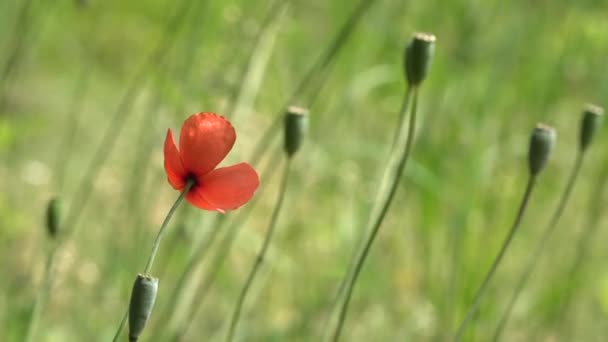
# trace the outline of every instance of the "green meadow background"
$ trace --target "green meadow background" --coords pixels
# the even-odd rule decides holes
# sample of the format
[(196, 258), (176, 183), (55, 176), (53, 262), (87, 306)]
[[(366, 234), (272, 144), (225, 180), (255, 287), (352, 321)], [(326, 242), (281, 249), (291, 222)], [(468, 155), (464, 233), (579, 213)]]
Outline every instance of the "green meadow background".
[[(274, 0), (82, 0), (78, 1), (6, 0), (0, 2), (0, 341), (23, 341), (43, 279), (44, 266), (53, 245), (43, 223), (47, 202), (59, 195), (74, 223), (57, 249), (49, 299), (41, 310), (36, 341), (110, 341), (126, 308), (133, 279), (142, 270), (158, 227), (178, 193), (170, 187), (163, 172), (163, 143), (167, 128), (178, 131), (184, 119), (193, 112), (212, 111), (231, 117), (238, 140), (223, 165), (253, 160), (263, 180), (253, 202), (224, 216), (182, 204), (163, 241), (152, 273), (161, 279), (157, 303), (141, 341), (222, 341), (240, 289), (265, 233), (277, 195), (283, 156), (277, 120), (289, 103), (310, 108), (310, 127), (305, 145), (294, 158), (287, 195), (269, 255), (245, 305), (237, 337), (244, 341), (320, 341), (328, 330), (327, 322), (339, 283), (366, 232), (366, 224), (387, 158), (404, 90), (403, 51), (414, 31), (432, 32), (437, 36), (436, 54), (420, 95), (416, 143), (398, 192), (356, 286), (342, 341), (447, 341), (463, 317), (512, 222), (527, 180), (527, 151), (530, 131), (538, 121), (557, 128), (558, 140), (548, 166), (540, 176), (525, 217), (465, 339), (469, 341), (489, 341), (522, 270), (556, 206), (575, 158), (581, 112), (585, 103), (608, 104), (608, 1), (390, 0), (334, 1)], [(568, 206), (537, 268), (515, 306), (503, 341), (608, 341), (607, 215), (608, 135), (600, 132), (586, 159)], [(237, 235), (220, 269), (211, 276), (214, 256), (233, 233)], [(171, 294), (188, 264), (194, 271), (177, 296)], [(268, 146), (261, 158), (254, 158), (256, 146)], [(578, 254), (582, 255), (580, 266), (569, 272)], [(563, 296), (571, 298), (566, 311), (561, 310)]]

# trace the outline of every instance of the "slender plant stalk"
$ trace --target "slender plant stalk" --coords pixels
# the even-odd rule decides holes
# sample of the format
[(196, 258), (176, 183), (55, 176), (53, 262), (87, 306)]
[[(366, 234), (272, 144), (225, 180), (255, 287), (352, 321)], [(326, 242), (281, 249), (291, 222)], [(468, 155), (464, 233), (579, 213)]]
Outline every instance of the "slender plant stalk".
[(30, 320), (25, 340), (23, 341), (30, 342), (35, 341), (37, 329), (38, 329), (41, 314), (48, 299), (48, 295), (52, 286), (52, 277), (56, 250), (56, 245), (55, 243), (48, 249), (41, 288), (38, 292), (34, 305), (33, 311)]
[(291, 0), (273, 0), (262, 22), (261, 28), (257, 33), (247, 58), (245, 63), (240, 67), (239, 74), (239, 86), (234, 88), (229, 97), (232, 101), (229, 101), (226, 118), (232, 120), (245, 109), (251, 107), (259, 91), (263, 76), (273, 51), (275, 39), (281, 22), (288, 7), (291, 3)]
[[(241, 108), (246, 106), (253, 101), (257, 93), (258, 87), (254, 87), (255, 80), (251, 80), (246, 76), (256, 72), (251, 68), (257, 68), (257, 63), (258, 55), (265, 53), (257, 51), (261, 49), (271, 50), (273, 45), (272, 43), (277, 32), (278, 24), (281, 20), (286, 7), (291, 1), (274, 1), (271, 5), (263, 21), (263, 24), (256, 37), (247, 60), (242, 67), (240, 87), (236, 88), (230, 95), (230, 106), (225, 117), (230, 118)], [(190, 258), (186, 267), (182, 273), (170, 297), (171, 299), (158, 317), (162, 321), (169, 319), (177, 304), (187, 282), (191, 275), (200, 263), (204, 260), (206, 252), (213, 243), (224, 222), (217, 221), (213, 224), (209, 235), (206, 240), (202, 242), (194, 248), (195, 252)], [(161, 325), (155, 325), (155, 329), (160, 329)], [(252, 208), (253, 204), (249, 204), (247, 208)]]
[(76, 193), (67, 213), (65, 225), (66, 232), (61, 239), (67, 240), (76, 234), (78, 230), (78, 222), (84, 212), (84, 208), (90, 198), (93, 181), (97, 176), (103, 164), (114, 147), (118, 137), (124, 127), (124, 121), (128, 118), (132, 111), (130, 110), (134, 102), (139, 89), (150, 74), (149, 70), (156, 67), (158, 63), (162, 61), (166, 55), (174, 41), (170, 39), (170, 35), (181, 22), (181, 18), (187, 13), (190, 6), (190, 1), (183, 1), (181, 6), (168, 23), (164, 34), (156, 46), (131, 81), (118, 106), (103, 136), (98, 148), (94, 154), (93, 160), (89, 164), (82, 179), (78, 187), (79, 191)]
[(465, 330), (479, 307), (481, 297), (486, 291), (487, 287), (503, 257), (512, 239), (520, 224), (528, 202), (536, 181), (536, 175), (530, 175), (528, 181), (524, 195), (514, 222), (510, 229), (507, 237), (503, 243), (499, 252), (492, 264), (481, 285), (478, 289), (474, 297), (473, 303), (469, 308), (465, 317), (461, 323), (455, 334), (454, 341), (460, 341)]
[(189, 180), (186, 185), (184, 189), (170, 209), (160, 228), (158, 233), (156, 237), (150, 254), (143, 272), (144, 275), (148, 275), (151, 269), (160, 244), (160, 242), (167, 226), (174, 213), (179, 205), (183, 200), (187, 194), (194, 184), (195, 181)]
[(533, 272), (550, 238), (554, 232), (567, 204), (581, 168), (584, 157), (584, 152), (579, 150), (572, 170), (557, 207), (551, 219), (547, 225), (533, 253), (528, 260), (528, 263), (522, 273), (508, 304), (507, 308), (503, 314), (499, 323), (496, 329), (492, 340), (497, 341), (499, 340), (511, 314), (513, 307), (529, 278)]
[[(75, 134), (78, 124), (78, 116), (89, 84), (90, 76), (89, 67), (83, 64), (83, 68), (80, 70), (72, 98), (72, 102), (68, 110), (67, 126), (67, 134), (63, 134), (63, 139), (57, 152), (57, 163), (55, 167), (57, 178), (57, 189), (63, 188), (69, 156), (71, 155), (71, 151)], [(36, 298), (25, 341), (29, 342), (35, 339), (41, 316), (48, 299), (48, 295), (52, 286), (53, 264), (54, 266), (58, 244), (55, 241), (48, 249), (41, 288), (38, 293)], [(96, 23), (99, 16), (95, 16), (93, 27), (96, 27)]]
[(451, 334), (452, 324), (454, 312), (453, 308), (455, 300), (454, 295), (456, 287), (457, 288), (460, 264), (459, 262), (462, 252), (462, 246), (461, 242), (463, 233), (458, 229), (464, 226), (463, 220), (464, 222), (463, 214), (459, 214), (453, 221), (453, 222), (449, 229), (448, 246), (450, 252), (449, 273), (446, 286), (445, 287), (445, 294), (438, 307), (438, 311), (443, 313), (440, 318), (439, 328), (433, 339), (435, 342), (447, 340), (449, 334)]
[[(147, 260), (143, 273), (144, 275), (148, 275), (153, 265), (161, 241), (166, 228), (173, 215), (183, 200), (194, 184), (194, 180), (188, 180), (184, 189), (180, 194), (170, 209), (162, 223), (158, 233), (155, 239), (152, 247), (151, 252)], [(119, 336), (122, 331), (127, 320), (129, 311), (128, 306), (126, 311), (122, 318), (118, 328), (113, 339), (114, 342), (118, 341)]]
[[(187, 334), (203, 308), (205, 299), (221, 270), (224, 262), (232, 247), (237, 235), (241, 229), (258, 202), (263, 196), (264, 191), (267, 187), (260, 187), (256, 195), (246, 207), (240, 210), (238, 214), (227, 228), (224, 237), (219, 243), (206, 275), (198, 285), (193, 298), (195, 301), (189, 307), (185, 316), (187, 320), (182, 326), (176, 330), (177, 332), (171, 340), (176, 341), (180, 340)], [(260, 172), (261, 178), (260, 184), (266, 184), (268, 179), (274, 175), (275, 166), (279, 161), (283, 154), (275, 153), (270, 161), (266, 163), (265, 168)], [(217, 226), (212, 229), (220, 231), (225, 230), (221, 227)]]
[[(406, 90), (402, 103), (399, 116), (397, 128), (394, 134), (389, 155), (389, 162), (391, 157), (395, 152), (396, 146), (400, 138), (400, 134), (403, 129), (403, 124), (404, 124), (411, 97), (411, 89), (408, 84)], [(343, 277), (335, 296), (332, 302), (330, 311), (330, 319), (328, 319), (323, 331), (329, 331), (329, 326), (332, 316), (333, 318), (346, 288), (346, 286), (351, 276), (355, 266), (355, 259), (353, 259), (348, 269), (347, 276)], [(378, 191), (371, 212), (370, 217), (375, 217), (380, 209), (381, 198), (384, 196), (382, 191)], [(363, 248), (364, 241), (361, 239), (361, 248)], [(386, 168), (384, 172), (388, 172)]]
[(565, 279), (569, 280), (565, 291), (559, 300), (560, 303), (555, 323), (557, 327), (565, 328), (564, 320), (569, 310), (574, 291), (575, 284), (580, 283), (575, 281), (580, 275), (584, 268), (583, 263), (589, 253), (590, 245), (594, 240), (597, 230), (600, 226), (599, 224), (601, 216), (605, 207), (605, 202), (601, 200), (608, 184), (608, 163), (604, 163), (604, 167), (600, 174), (600, 178), (590, 198), (591, 209), (590, 214), (586, 216), (586, 220), (584, 224), (584, 228), (580, 235), (576, 245), (576, 253), (574, 257)]
[(283, 106), (280, 109), (271, 125), (262, 133), (261, 138), (254, 147), (251, 159), (251, 164), (257, 165), (260, 160), (268, 149), (268, 147), (277, 136), (277, 133), (282, 124), (284, 109), (293, 104), (296, 100), (305, 98), (306, 92), (311, 91), (307, 99), (308, 108), (312, 107), (312, 103), (316, 98), (327, 79), (328, 75), (331, 70), (332, 62), (339, 51), (353, 32), (356, 25), (365, 13), (377, 0), (361, 0), (358, 5), (341, 28), (338, 34), (330, 44), (328, 49), (320, 56), (310, 69)]
[(79, 115), (82, 111), (82, 107), (89, 87), (92, 73), (89, 64), (83, 64), (80, 70), (73, 93), (71, 103), (68, 110), (68, 114), (66, 126), (66, 133), (62, 134), (62, 140), (59, 145), (58, 154), (56, 158), (57, 162), (54, 169), (57, 176), (57, 183), (58, 189), (63, 189), (65, 181), (67, 167), (69, 163), (69, 158), (72, 154), (72, 150), (79, 122)]
[(235, 309), (230, 320), (226, 341), (230, 342), (233, 340), (244, 302), (256, 275), (265, 258), (267, 251), (276, 228), (278, 219), (284, 200), (290, 172), (290, 168), (291, 158), (287, 158), (284, 167), (282, 181), (279, 189), (278, 198), (273, 212), (271, 218), (267, 232), (261, 247), (256, 257), (255, 262), (239, 295)]
[(22, 59), (21, 57), (25, 48), (24, 41), (29, 29), (33, 0), (24, 0), (17, 16), (14, 31), (12, 35), (13, 39), (9, 48), (5, 51), (11, 51), (0, 73), (0, 112), (4, 111), (6, 93), (5, 95), (6, 86), (11, 76), (15, 71), (18, 62)]
[[(380, 203), (382, 203), (381, 208), (374, 217), (370, 218), (371, 226), (370, 234), (365, 242), (362, 250), (357, 256), (352, 275), (347, 275), (348, 279), (345, 290), (345, 297), (340, 308), (337, 325), (332, 336), (331, 340), (335, 342), (339, 340), (341, 335), (353, 290), (364, 263), (369, 253), (392, 201), (396, 193), (401, 176), (409, 158), (413, 144), (415, 132), (418, 91), (417, 87), (412, 88), (412, 106), (409, 123), (407, 130), (407, 134), (401, 133), (397, 145), (398, 150), (392, 156), (387, 167), (387, 173), (385, 174), (386, 186), (381, 186), (382, 199)], [(402, 131), (406, 127), (401, 127)], [(372, 215), (376, 214), (372, 211)]]
[[(218, 218), (212, 225), (209, 234), (194, 247), (195, 252), (189, 259), (187, 265), (177, 281), (175, 286), (172, 291), (168, 301), (163, 309), (158, 316), (157, 322), (170, 322), (172, 315), (176, 306), (180, 300), (180, 295), (185, 293), (185, 289), (191, 276), (197, 268), (198, 265), (204, 260), (209, 249), (213, 244), (220, 231), (225, 220)], [(152, 336), (157, 336), (161, 333), (160, 329), (168, 327), (163, 324), (155, 324), (153, 331)]]

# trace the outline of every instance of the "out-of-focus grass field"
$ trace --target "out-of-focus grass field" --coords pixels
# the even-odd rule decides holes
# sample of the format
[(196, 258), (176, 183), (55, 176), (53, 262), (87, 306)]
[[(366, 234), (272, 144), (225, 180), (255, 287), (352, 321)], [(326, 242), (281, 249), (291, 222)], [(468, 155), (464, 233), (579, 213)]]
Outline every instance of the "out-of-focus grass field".
[[(315, 73), (309, 87), (292, 96), (358, 5), (356, 1), (287, 1), (203, 0), (73, 1), (7, 0), (0, 4), (0, 311), (0, 341), (23, 341), (50, 245), (43, 221), (47, 201), (59, 194), (68, 208), (82, 206), (74, 235), (59, 247), (50, 298), (42, 311), (37, 341), (110, 341), (126, 306), (135, 274), (141, 271), (159, 225), (177, 194), (164, 179), (162, 146), (167, 127), (177, 131), (188, 114), (208, 110), (230, 116), (239, 138), (224, 164), (250, 159), (256, 144), (289, 102), (311, 108), (310, 129), (305, 146), (295, 157), (286, 202), (265, 268), (256, 281), (239, 326), (239, 338), (248, 341), (318, 341), (324, 335), (330, 308), (340, 281), (360, 243), (390, 147), (405, 86), (402, 56), (405, 44), (416, 30), (437, 35), (436, 55), (420, 95), (420, 122), (412, 159), (356, 288), (344, 331), (344, 341), (447, 341), (461, 320), (511, 224), (526, 182), (529, 132), (539, 120), (557, 127), (557, 146), (533, 194), (528, 211), (465, 339), (486, 342), (492, 335), (520, 273), (558, 201), (576, 154), (580, 113), (585, 103), (608, 104), (608, 1), (406, 1), (372, 0), (335, 56)], [(586, 159), (573, 195), (540, 263), (516, 305), (503, 337), (504, 341), (604, 341), (608, 339), (608, 257), (604, 190), (608, 173), (608, 135), (600, 133)], [(274, 139), (269, 152), (256, 167), (263, 177), (255, 202), (225, 216), (227, 223), (253, 206), (217, 279), (201, 304), (193, 293), (207, 275), (209, 261), (227, 228), (223, 227), (180, 298), (172, 320), (157, 321), (196, 246), (207, 242), (218, 214), (183, 205), (162, 244), (153, 273), (160, 278), (158, 301), (141, 341), (164, 341), (151, 331), (168, 333), (192, 319), (183, 341), (222, 340), (238, 294), (267, 227), (279, 182), (280, 139)], [(581, 235), (595, 229), (576, 277), (568, 276)], [(573, 298), (567, 312), (560, 314), (560, 298), (569, 290)], [(96, 157), (104, 162), (89, 182), (84, 178)], [(117, 136), (101, 145), (108, 129)], [(85, 203), (77, 194), (92, 190)], [(191, 304), (198, 308), (196, 315), (189, 314)]]

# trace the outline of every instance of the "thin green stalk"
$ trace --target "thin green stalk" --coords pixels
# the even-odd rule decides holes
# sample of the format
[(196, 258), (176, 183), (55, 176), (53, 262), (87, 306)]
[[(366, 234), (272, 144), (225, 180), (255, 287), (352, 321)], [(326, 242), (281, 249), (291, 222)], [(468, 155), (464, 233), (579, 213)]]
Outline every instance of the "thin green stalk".
[(58, 189), (62, 189), (64, 185), (69, 162), (69, 158), (72, 154), (72, 149), (74, 144), (74, 140), (78, 126), (79, 120), (79, 114), (81, 114), (84, 101), (89, 86), (92, 73), (89, 64), (84, 63), (80, 69), (76, 85), (73, 91), (72, 101), (69, 107), (66, 128), (67, 126), (66, 133), (62, 134), (62, 140), (59, 145), (58, 154), (55, 159), (57, 162), (54, 169), (57, 176), (57, 185)]
[(439, 328), (433, 339), (435, 341), (442, 341), (447, 340), (448, 336), (451, 332), (454, 311), (453, 308), (455, 300), (454, 295), (457, 287), (460, 265), (459, 261), (462, 253), (462, 239), (464, 232), (460, 228), (464, 227), (466, 219), (463, 217), (467, 213), (463, 210), (452, 220), (452, 224), (449, 228), (448, 244), (448, 248), (450, 252), (449, 271), (448, 279), (445, 288), (445, 293), (438, 307), (438, 311), (443, 313), (440, 318)]
[(236, 306), (230, 321), (226, 341), (229, 342), (233, 340), (236, 331), (236, 327), (240, 317), (244, 302), (255, 277), (265, 257), (276, 227), (278, 219), (284, 200), (290, 172), (290, 168), (291, 158), (288, 158), (284, 166), (284, 170), (281, 184), (279, 189), (278, 198), (273, 212), (271, 218), (268, 229), (261, 248), (258, 253), (254, 264), (240, 293), (237, 302)]
[(190, 5), (190, 1), (184, 1), (181, 7), (171, 19), (166, 28), (165, 33), (158, 43), (158, 44), (135, 75), (123, 96), (119, 105), (110, 121), (110, 123), (104, 134), (97, 150), (95, 151), (93, 159), (89, 164), (81, 181), (67, 213), (65, 226), (66, 232), (61, 239), (67, 240), (78, 232), (78, 222), (84, 212), (84, 209), (90, 198), (93, 181), (97, 176), (103, 164), (116, 144), (117, 139), (124, 127), (124, 122), (130, 115), (132, 106), (138, 91), (149, 75), (149, 69), (154, 67), (163, 60), (173, 41), (170, 37), (170, 33), (174, 30), (176, 25), (180, 24), (180, 20), (188, 11)]
[[(193, 297), (195, 302), (190, 305), (186, 316), (187, 320), (182, 327), (177, 329), (178, 333), (171, 340), (176, 341), (187, 335), (190, 328), (204, 306), (204, 302), (210, 290), (221, 270), (224, 262), (232, 247), (237, 235), (241, 229), (263, 194), (266, 187), (260, 187), (252, 201), (244, 208), (239, 211), (239, 213), (227, 228), (224, 236), (216, 250), (216, 252), (210, 264), (209, 269), (203, 281), (199, 283)], [(271, 160), (265, 166), (266, 168), (260, 172), (261, 178), (260, 184), (266, 184), (266, 180), (274, 175), (275, 167), (279, 161), (279, 157), (283, 155), (282, 153), (276, 153)], [(214, 229), (221, 230), (221, 226)]]
[[(333, 334), (331, 340), (335, 342), (339, 340), (341, 335), (353, 290), (364, 263), (369, 253), (394, 197), (397, 191), (398, 185), (410, 155), (413, 144), (415, 133), (418, 92), (418, 87), (412, 88), (412, 106), (409, 123), (407, 130), (407, 134), (400, 133), (397, 146), (398, 150), (392, 156), (387, 169), (386, 179), (388, 188), (384, 187), (380, 190), (384, 197), (381, 201), (382, 205), (380, 210), (375, 217), (370, 220), (370, 233), (360, 253), (357, 257), (352, 276), (350, 276), (346, 286), (345, 298), (340, 308), (338, 322)], [(405, 130), (405, 127), (400, 128)]]
[(167, 225), (179, 205), (183, 200), (187, 194), (194, 184), (194, 180), (188, 180), (188, 181), (184, 189), (170, 209), (165, 219), (162, 224), (156, 237), (150, 254), (143, 272), (144, 275), (148, 275), (151, 269), (161, 241), (163, 235)]
[(545, 228), (543, 233), (536, 247), (520, 277), (518, 282), (508, 304), (507, 308), (503, 314), (493, 337), (492, 341), (498, 341), (502, 334), (503, 330), (507, 323), (514, 305), (528, 280), (535, 268), (546, 246), (548, 241), (553, 234), (568, 202), (573, 188), (581, 168), (584, 156), (584, 151), (579, 150), (571, 173), (556, 209), (551, 219)]
[(487, 287), (503, 257), (513, 237), (519, 226), (524, 213), (532, 191), (536, 182), (536, 175), (530, 175), (528, 181), (524, 195), (514, 222), (510, 229), (506, 239), (503, 243), (499, 252), (492, 264), (481, 285), (474, 296), (473, 304), (469, 308), (465, 317), (461, 323), (455, 334), (454, 341), (460, 341), (465, 330), (479, 307), (481, 297), (486, 291)]
[[(185, 289), (191, 276), (197, 268), (198, 265), (204, 260), (209, 249), (214, 242), (218, 234), (222, 230), (221, 228), (225, 220), (218, 218), (211, 226), (209, 234), (194, 247), (195, 253), (189, 258), (188, 263), (178, 279), (164, 308), (158, 316), (157, 322), (170, 322), (171, 315), (174, 311), (175, 306), (180, 302), (180, 295), (185, 293)], [(155, 324), (152, 336), (156, 336), (160, 333), (159, 329), (167, 327), (161, 324)]]
[[(152, 267), (161, 241), (164, 233), (168, 224), (176, 210), (179, 206), (183, 200), (194, 184), (194, 180), (189, 179), (184, 189), (174, 203), (170, 209), (162, 223), (158, 233), (155, 239), (152, 247), (151, 252), (147, 260), (146, 265), (143, 272), (144, 275), (148, 275)], [(117, 341), (122, 331), (127, 320), (129, 311), (128, 306), (126, 311), (122, 318), (118, 328), (113, 339), (114, 342)]]
[[(400, 138), (400, 133), (402, 132), (411, 96), (410, 86), (408, 84), (406, 90), (401, 107), (397, 127), (394, 133), (389, 154), (389, 161), (390, 163), (390, 158), (395, 152), (395, 148)], [(333, 318), (346, 288), (346, 286), (352, 274), (355, 264), (355, 259), (352, 260), (347, 272), (347, 276), (343, 277), (335, 296), (331, 305), (329, 319), (327, 320), (327, 324), (331, 323), (331, 316)], [(377, 212), (381, 207), (380, 205), (383, 192), (378, 190), (371, 212), (370, 217), (375, 217)], [(329, 325), (324, 327), (323, 331), (329, 331)], [(362, 238), (361, 243), (362, 249), (364, 242)], [(388, 172), (387, 168), (384, 172)]]
[[(290, 2), (276, 1), (271, 5), (269, 10), (264, 19), (262, 27), (259, 32), (251, 49), (251, 53), (242, 68), (240, 85), (230, 96), (230, 106), (225, 117), (229, 118), (233, 116), (235, 111), (244, 105), (245, 99), (252, 102), (255, 94), (252, 90), (251, 82), (246, 81), (245, 77), (253, 71), (250, 69), (256, 66), (255, 60), (258, 54), (256, 51), (260, 49), (269, 49), (267, 40), (269, 36), (276, 35), (278, 24), (281, 18), (285, 8)], [(187, 265), (180, 277), (170, 297), (169, 306), (164, 309), (159, 317), (163, 321), (169, 318), (170, 314), (173, 310), (179, 301), (178, 298), (186, 285), (189, 278), (196, 268), (202, 261), (206, 252), (214, 241), (217, 234), (220, 230), (222, 222), (217, 221), (212, 226), (210, 235), (205, 243), (202, 243), (195, 247), (195, 252), (189, 260)], [(160, 325), (155, 325), (155, 329), (159, 329)], [(248, 208), (254, 207), (250, 204)]]
[(24, 0), (18, 14), (14, 31), (12, 35), (13, 39), (9, 48), (5, 51), (11, 51), (0, 74), (0, 112), (4, 111), (5, 99), (5, 92), (6, 84), (10, 78), (12, 73), (15, 71), (17, 63), (23, 58), (21, 58), (25, 46), (24, 41), (26, 37), (31, 15), (33, 0)]
[(608, 163), (604, 163), (604, 167), (600, 174), (600, 178), (591, 195), (589, 202), (591, 206), (590, 214), (586, 216), (586, 220), (584, 224), (584, 228), (580, 235), (576, 245), (575, 254), (572, 264), (569, 269), (566, 277), (569, 281), (565, 290), (559, 301), (560, 303), (555, 324), (559, 327), (565, 327), (564, 321), (569, 309), (574, 292), (574, 287), (581, 282), (577, 280), (584, 268), (583, 263), (589, 252), (591, 243), (593, 242), (597, 231), (600, 226), (599, 223), (606, 203), (602, 199), (608, 183)]
[(275, 0), (271, 2), (270, 7), (263, 19), (261, 27), (257, 33), (251, 48), (246, 50), (250, 51), (245, 63), (240, 67), (238, 80), (241, 80), (238, 87), (235, 86), (229, 97), (230, 99), (228, 106), (226, 118), (232, 120), (245, 108), (249, 108), (253, 103), (260, 89), (260, 85), (274, 47), (274, 42), (281, 22), (287, 9), (291, 2), (290, 0)]
[(25, 340), (23, 341), (29, 342), (34, 341), (39, 324), (41, 314), (48, 299), (48, 295), (50, 291), (52, 284), (51, 280), (53, 272), (53, 268), (55, 260), (56, 251), (57, 249), (55, 243), (48, 250), (41, 287), (36, 298), (32, 314), (30, 320)]
[[(277, 136), (277, 131), (282, 126), (284, 110), (298, 99), (302, 99), (310, 108), (324, 84), (331, 70), (331, 63), (352, 33), (356, 25), (360, 20), (362, 16), (377, 0), (361, 0), (361, 1), (341, 28), (338, 34), (330, 44), (328, 49), (320, 56), (310, 69), (283, 106), (280, 109), (271, 125), (262, 133), (261, 138), (255, 145), (251, 159), (251, 164), (257, 165), (260, 160), (268, 149), (268, 147)], [(304, 95), (308, 90), (312, 92), (308, 97), (308, 101), (304, 101)]]

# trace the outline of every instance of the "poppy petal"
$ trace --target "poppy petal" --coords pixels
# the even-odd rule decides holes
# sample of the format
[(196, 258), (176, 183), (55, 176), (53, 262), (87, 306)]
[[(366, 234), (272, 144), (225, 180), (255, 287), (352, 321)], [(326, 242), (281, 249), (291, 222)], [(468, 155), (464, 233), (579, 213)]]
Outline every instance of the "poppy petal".
[(194, 187), (193, 189), (189, 191), (186, 195), (186, 200), (191, 204), (201, 209), (205, 210), (214, 211), (218, 211), (222, 213), (224, 213), (224, 211), (212, 205), (206, 200), (202, 197), (199, 191), (200, 187)]
[(222, 117), (211, 113), (199, 113), (191, 116), (185, 120), (181, 130), (179, 143), (180, 147), (181, 158), (185, 170), (200, 176), (204, 175), (214, 169), (225, 157), (231, 149), (236, 139), (236, 134), (234, 129), (230, 123)]
[(178, 190), (182, 190), (185, 185), (185, 178), (186, 174), (183, 167), (181, 159), (175, 143), (171, 129), (168, 129), (166, 139), (164, 145), (164, 167), (167, 174), (168, 181), (174, 189)]
[(216, 169), (205, 175), (199, 179), (199, 192), (205, 200), (218, 208), (229, 210), (235, 209), (247, 203), (252, 197), (259, 184), (259, 179), (255, 170), (248, 163), (241, 163), (235, 165)]

